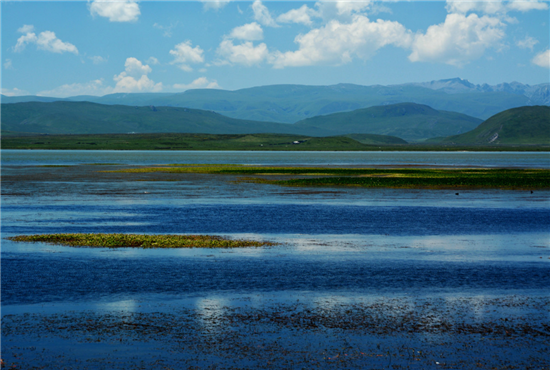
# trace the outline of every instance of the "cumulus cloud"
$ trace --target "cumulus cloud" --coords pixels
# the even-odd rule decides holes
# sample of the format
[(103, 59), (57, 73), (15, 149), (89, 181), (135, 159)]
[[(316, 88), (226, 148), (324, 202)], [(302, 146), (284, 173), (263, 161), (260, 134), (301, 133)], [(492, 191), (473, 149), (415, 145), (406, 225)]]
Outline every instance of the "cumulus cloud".
[(99, 64), (106, 63), (107, 61), (107, 59), (103, 57), (99, 56), (90, 56), (92, 57), (88, 57), (91, 61), (92, 59), (93, 64)]
[(204, 62), (203, 50), (198, 45), (193, 48), (190, 40), (186, 41), (176, 45), (174, 50), (170, 50), (170, 54), (174, 56), (174, 60), (170, 63), (177, 65), (181, 69), (185, 71), (189, 72), (193, 70), (189, 64), (195, 64)]
[(78, 54), (78, 50), (75, 45), (67, 42), (64, 42), (57, 38), (54, 32), (48, 31), (41, 32), (38, 36), (34, 33), (34, 26), (30, 25), (25, 25), (17, 30), (19, 33), (26, 33), (18, 38), (16, 45), (14, 47), (14, 52), (21, 52), (30, 44), (36, 44), (37, 48), (43, 50), (56, 53), (61, 53), (68, 52)]
[(103, 82), (100, 78), (86, 83), (65, 84), (51, 90), (40, 91), (37, 95), (39, 96), (58, 97), (63, 98), (72, 96), (85, 95), (89, 95), (100, 96), (106, 93), (110, 92), (111, 88), (103, 86)]
[(24, 25), (17, 30), (20, 34), (21, 33), (25, 34), (34, 32), (34, 26), (32, 25)]
[(546, 49), (548, 50), (542, 52), (538, 54), (532, 59), (532, 63), (538, 66), (546, 68), (550, 68), (550, 49)]
[(267, 7), (259, 0), (255, 0), (252, 5), (252, 9), (254, 13), (254, 19), (264, 26), (274, 27), (278, 27), (278, 25), (272, 17)]
[(312, 24), (311, 17), (316, 15), (315, 11), (307, 6), (308, 5), (304, 5), (297, 9), (293, 9), (277, 17), (277, 21), (281, 23), (295, 23), (308, 25), (308, 26)]
[(139, 6), (135, 1), (131, 0), (94, 0), (88, 5), (90, 13), (93, 16), (98, 15), (102, 17), (109, 18), (110, 22), (136, 22), (141, 14)]
[(231, 32), (229, 36), (231, 38), (254, 41), (252, 40), (259, 40), (263, 39), (263, 30), (259, 24), (255, 22), (247, 24), (242, 26), (234, 28)]
[(232, 40), (225, 40), (220, 43), (217, 52), (224, 60), (220, 64), (226, 64), (230, 63), (250, 66), (261, 63), (263, 61), (268, 57), (269, 53), (266, 44), (262, 43), (255, 47), (252, 42), (248, 41), (238, 45), (234, 45)]
[(216, 89), (220, 88), (216, 80), (209, 80), (205, 77), (200, 77), (195, 80), (189, 84), (174, 84), (172, 88), (180, 90), (199, 89)]
[(77, 48), (72, 44), (67, 42), (63, 42), (57, 38), (54, 32), (50, 31), (45, 31), (40, 33), (36, 41), (38, 49), (41, 49), (56, 53), (70, 52), (75, 54), (79, 54)]
[(38, 96), (65, 97), (84, 95), (102, 96), (107, 94), (124, 92), (128, 93), (137, 92), (157, 92), (163, 89), (162, 83), (154, 83), (147, 75), (153, 71), (150, 66), (144, 64), (136, 58), (131, 57), (126, 59), (125, 66), (125, 70), (119, 74), (114, 76), (113, 79), (116, 83), (115, 87), (109, 86), (105, 86), (102, 79), (98, 79), (83, 83), (65, 84), (53, 89), (41, 91), (37, 94)]
[(482, 56), (486, 49), (497, 46), (502, 38), (505, 36), (504, 30), (505, 24), (495, 17), (484, 16), (480, 17), (474, 13), (467, 16), (463, 14), (448, 14), (444, 23), (430, 26), (425, 33), (416, 35), (412, 46), (412, 52), (409, 56), (409, 60), (413, 62), (423, 61), (440, 62), (460, 67), (466, 64), (470, 61), (478, 58)]
[(525, 39), (518, 41), (517, 41), (516, 45), (521, 48), (524, 49), (528, 49), (533, 50), (533, 48), (539, 41), (531, 37), (527, 36)]
[(29, 95), (29, 93), (27, 91), (16, 88), (11, 89), (3, 88), (1, 89), (2, 95), (11, 97), (12, 96), (18, 96)]
[(214, 10), (218, 10), (226, 6), (231, 0), (201, 0), (202, 3), (203, 1), (203, 6), (205, 10), (210, 10), (210, 9)]
[(136, 58), (131, 57), (126, 59), (125, 66), (125, 71), (119, 74), (114, 76), (113, 80), (117, 83), (113, 91), (114, 93), (121, 92), (157, 92), (162, 90), (162, 83), (155, 83), (146, 76), (153, 70), (147, 65), (145, 65)]
[(28, 33), (18, 38), (16, 45), (14, 47), (14, 51), (16, 52), (20, 52), (24, 50), (27, 45), (28, 44), (32, 43), (36, 43), (37, 39), (36, 34), (31, 32)]
[(278, 52), (273, 54), (270, 59), (275, 68), (282, 68), (288, 66), (305, 66), (319, 64), (341, 64), (350, 62), (354, 56), (364, 59), (370, 58), (378, 49), (388, 45), (406, 48), (410, 46), (412, 39), (410, 31), (406, 30), (404, 26), (397, 22), (387, 21), (379, 19), (375, 22), (371, 22), (365, 15), (355, 14), (350, 23), (342, 23), (337, 20), (332, 20), (322, 27), (311, 31), (306, 34), (300, 34), (294, 40), (299, 46), (299, 50), (282, 53)]

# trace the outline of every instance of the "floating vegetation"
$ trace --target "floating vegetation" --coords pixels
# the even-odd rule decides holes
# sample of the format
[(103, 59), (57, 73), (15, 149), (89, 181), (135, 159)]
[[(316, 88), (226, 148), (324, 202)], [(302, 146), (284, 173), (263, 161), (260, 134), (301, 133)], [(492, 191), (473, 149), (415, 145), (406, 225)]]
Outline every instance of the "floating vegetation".
[(349, 186), (387, 188), (425, 188), (432, 189), (455, 188), (463, 188), (534, 189), (550, 189), (550, 170), (544, 169), (521, 169), (453, 168), (449, 169), (417, 168), (357, 168), (313, 167), (281, 167), (230, 165), (189, 165), (172, 165), (153, 167), (143, 167), (109, 171), (104, 172), (135, 173), (151, 173), (155, 172), (176, 173), (193, 173), (268, 176), (307, 176), (307, 178), (273, 179), (246, 177), (243, 181), (289, 186)]
[(52, 234), (24, 235), (6, 238), (13, 241), (28, 242), (40, 242), (77, 247), (94, 247), (117, 248), (142, 248), (146, 249), (153, 248), (229, 248), (252, 247), (272, 246), (277, 244), (272, 242), (235, 239), (229, 239), (218, 236), (204, 235), (158, 235), (136, 234), (110, 234), (100, 233), (96, 234), (76, 233), (70, 233), (66, 234)]

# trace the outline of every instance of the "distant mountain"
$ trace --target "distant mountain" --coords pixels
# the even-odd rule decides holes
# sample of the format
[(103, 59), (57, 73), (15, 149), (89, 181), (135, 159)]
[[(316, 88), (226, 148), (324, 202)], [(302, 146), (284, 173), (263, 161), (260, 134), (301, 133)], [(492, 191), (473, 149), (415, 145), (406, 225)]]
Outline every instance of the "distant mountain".
[(546, 144), (550, 144), (550, 107), (546, 106), (527, 106), (504, 111), (492, 117), (485, 121), (472, 131), (459, 135), (430, 140), (432, 142), (438, 142), (448, 144), (461, 144), (468, 145), (491, 144), (523, 145), (528, 144), (535, 145)]
[(112, 94), (100, 97), (80, 96), (63, 99), (27, 96), (28, 97), (10, 97), (2, 96), (2, 103), (9, 103), (35, 101), (87, 101), (101, 104), (139, 106), (162, 106), (181, 107), (214, 111), (229, 117), (249, 120), (286, 123), (292, 123), (315, 116), (348, 111), (375, 106), (410, 102), (427, 105), (439, 110), (453, 111), (484, 119), (504, 110), (527, 105), (550, 105), (549, 84), (531, 86), (518, 83), (503, 84), (492, 86), (486, 85), (475, 85), (461, 79), (449, 79), (422, 83), (387, 86), (363, 86), (351, 84), (341, 84), (329, 86), (275, 85), (250, 88), (233, 91), (209, 89), (189, 90), (182, 93), (124, 93)]
[(2, 104), (1, 121), (2, 131), (9, 131), (27, 133), (70, 134), (129, 133), (152, 133), (173, 132), (223, 134), (263, 133), (284, 132), (291, 133), (293, 127), (285, 124), (239, 120), (224, 116), (214, 112), (184, 108), (146, 106), (148, 107), (136, 107), (121, 105), (104, 105), (87, 102), (70, 102), (63, 101), (50, 103), (32, 102), (9, 104)]
[(403, 86), (410, 85), (424, 87), (450, 94), (478, 93), (501, 92), (528, 97), (528, 105), (550, 105), (550, 83), (544, 83), (532, 86), (518, 82), (504, 83), (491, 86), (487, 84), (477, 85), (473, 84), (466, 80), (459, 78), (439, 80), (428, 82), (407, 84)]
[(306, 129), (330, 132), (334, 135), (350, 133), (361, 134), (372, 134), (396, 136), (408, 141), (419, 141), (436, 136), (446, 136), (469, 131), (478, 126), (483, 121), (479, 119), (455, 112), (439, 111), (428, 106), (411, 103), (401, 103), (392, 105), (374, 107), (310, 118), (297, 122), (294, 126), (301, 131)]

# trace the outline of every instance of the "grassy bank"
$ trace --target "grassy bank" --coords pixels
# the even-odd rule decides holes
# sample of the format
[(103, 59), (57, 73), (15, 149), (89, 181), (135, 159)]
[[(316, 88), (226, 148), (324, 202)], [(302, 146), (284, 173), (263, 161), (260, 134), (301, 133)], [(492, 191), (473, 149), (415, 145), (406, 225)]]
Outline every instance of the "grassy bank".
[[(175, 174), (182, 173), (196, 173), (242, 175), (247, 175), (241, 180), (246, 181), (287, 186), (353, 186), (377, 188), (430, 188), (434, 189), (451, 188), (474, 188), (517, 189), (550, 189), (550, 170), (534, 169), (473, 169), (469, 168), (451, 169), (399, 168), (394, 169), (380, 168), (342, 168), (310, 167), (273, 167), (230, 165), (167, 165), (165, 166), (132, 168), (104, 172), (125, 173), (151, 173), (158, 172)], [(277, 179), (269, 178), (276, 175)]]
[(400, 139), (389, 136), (379, 135), (354, 135), (323, 137), (313, 137), (300, 135), (280, 134), (244, 134), (226, 135), (204, 134), (178, 134), (174, 133), (158, 134), (101, 134), (79, 135), (33, 135), (10, 132), (2, 132), (2, 149), (40, 149), (63, 150), (243, 150), (268, 151), (418, 151), (550, 151), (550, 146), (535, 146), (531, 145), (517, 146), (505, 146), (495, 145), (475, 146), (444, 144), (414, 144), (398, 143)]
[(235, 240), (223, 238), (218, 236), (200, 235), (155, 235), (133, 234), (92, 234), (75, 233), (71, 234), (55, 234), (25, 235), (6, 238), (13, 241), (28, 242), (39, 242), (76, 247), (93, 247), (116, 248), (142, 248), (146, 249), (155, 248), (228, 248), (251, 247), (271, 246), (276, 244), (268, 242), (261, 242), (249, 240)]

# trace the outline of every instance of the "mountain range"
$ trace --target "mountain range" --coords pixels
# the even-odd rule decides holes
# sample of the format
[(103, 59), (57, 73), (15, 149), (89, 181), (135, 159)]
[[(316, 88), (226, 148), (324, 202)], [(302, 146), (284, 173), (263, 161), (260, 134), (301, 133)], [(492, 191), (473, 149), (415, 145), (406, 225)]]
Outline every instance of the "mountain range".
[(350, 84), (339, 84), (330, 86), (274, 85), (249, 88), (232, 91), (226, 90), (208, 89), (188, 90), (182, 93), (120, 93), (101, 96), (79, 96), (64, 98), (41, 97), (37, 96), (1, 97), (2, 103), (72, 101), (84, 101), (109, 105), (150, 106), (161, 106), (197, 109), (214, 111), (228, 117), (247, 120), (286, 123), (295, 123), (307, 118), (341, 112), (351, 111), (368, 107), (410, 102), (429, 106), (437, 110), (457, 112), (484, 120), (502, 111), (522, 106), (537, 105), (550, 105), (550, 83), (545, 83), (532, 86), (516, 82), (493, 85), (475, 85), (464, 79), (454, 79), (386, 86), (379, 85), (365, 86)]
[(333, 136), (351, 134), (372, 134), (398, 137), (407, 141), (419, 141), (438, 136), (448, 136), (469, 131), (478, 126), (482, 120), (455, 112), (439, 111), (424, 105), (405, 103), (374, 107), (310, 118), (292, 124), (234, 119), (211, 111), (173, 107), (108, 105), (86, 102), (75, 102), (60, 101), (51, 103), (37, 102), (2, 104), (2, 132), (53, 134), (94, 134), (117, 133), (190, 133), (217, 134), (276, 133), (318, 136)]

